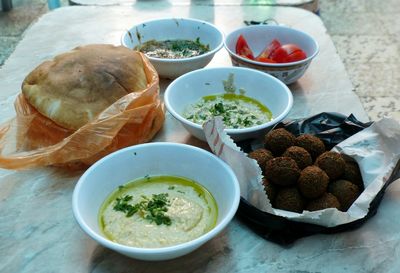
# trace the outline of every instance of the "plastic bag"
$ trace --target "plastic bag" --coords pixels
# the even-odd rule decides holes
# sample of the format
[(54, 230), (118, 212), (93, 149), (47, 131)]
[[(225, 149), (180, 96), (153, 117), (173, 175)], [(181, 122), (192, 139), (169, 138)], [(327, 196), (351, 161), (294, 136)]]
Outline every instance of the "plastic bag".
[(8, 169), (21, 169), (52, 165), (73, 168), (84, 168), (106, 155), (121, 148), (151, 140), (162, 126), (165, 118), (164, 109), (159, 96), (159, 79), (156, 71), (147, 59), (141, 54), (147, 79), (147, 88), (138, 92), (131, 93), (121, 98), (104, 110), (93, 120), (75, 131), (63, 128), (41, 114), (26, 101), (23, 95), (19, 94), (15, 102), (16, 117), (0, 126), (0, 167)]

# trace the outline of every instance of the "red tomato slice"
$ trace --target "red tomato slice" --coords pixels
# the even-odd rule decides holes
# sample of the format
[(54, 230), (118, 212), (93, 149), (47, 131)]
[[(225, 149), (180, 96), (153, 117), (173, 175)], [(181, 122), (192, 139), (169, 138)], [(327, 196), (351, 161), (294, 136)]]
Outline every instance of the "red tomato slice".
[(266, 58), (271, 59), (271, 55), (277, 48), (281, 47), (281, 43), (276, 39), (274, 39), (271, 43), (267, 45), (267, 46), (256, 58), (256, 60), (260, 61), (262, 61), (258, 59), (261, 59)]
[(271, 59), (278, 63), (282, 63), (286, 62), (286, 58), (288, 57), (288, 53), (282, 46), (278, 48), (271, 53), (270, 58)]
[(294, 44), (286, 44), (281, 46), (278, 50), (276, 50), (271, 58), (280, 63), (282, 63), (293, 62), (302, 60), (306, 58), (306, 54), (305, 53), (301, 48)]
[(248, 45), (247, 42), (243, 36), (244, 35), (240, 35), (237, 41), (236, 46), (236, 54), (240, 55), (240, 56), (254, 60), (254, 56), (252, 51)]
[(277, 62), (269, 58), (265, 57), (260, 57), (260, 56), (255, 59), (255, 60), (260, 62), (271, 63), (275, 63)]
[(294, 62), (302, 60), (306, 58), (306, 54), (302, 51), (295, 51), (295, 52), (289, 55), (288, 56), (285, 61), (286, 62)]

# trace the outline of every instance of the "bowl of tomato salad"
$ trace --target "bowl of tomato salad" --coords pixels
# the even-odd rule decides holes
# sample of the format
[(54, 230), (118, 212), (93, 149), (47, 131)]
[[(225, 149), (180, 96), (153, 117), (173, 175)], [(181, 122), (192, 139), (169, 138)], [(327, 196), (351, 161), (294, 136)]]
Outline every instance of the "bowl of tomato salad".
[(259, 70), (267, 73), (277, 78), (286, 84), (290, 84), (296, 81), (304, 75), (312, 60), (319, 53), (319, 45), (313, 37), (302, 31), (288, 27), (279, 25), (255, 25), (244, 27), (236, 30), (227, 35), (224, 42), (225, 47), (229, 53), (233, 66), (246, 67)]

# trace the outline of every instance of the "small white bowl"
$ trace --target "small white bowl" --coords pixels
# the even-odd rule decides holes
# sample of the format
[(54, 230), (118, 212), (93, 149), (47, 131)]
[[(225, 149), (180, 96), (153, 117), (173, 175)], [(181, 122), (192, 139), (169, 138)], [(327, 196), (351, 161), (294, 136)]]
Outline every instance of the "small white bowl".
[(215, 26), (204, 21), (185, 18), (165, 18), (144, 22), (134, 26), (130, 30), (123, 34), (121, 41), (122, 45), (131, 49), (142, 43), (153, 39), (158, 41), (182, 39), (193, 40), (200, 39), (201, 44), (209, 45), (210, 51), (201, 55), (187, 58), (175, 59), (157, 58), (147, 56), (156, 69), (160, 77), (168, 78), (172, 79), (190, 71), (204, 67), (211, 61), (216, 52), (222, 48), (224, 37), (221, 31)]
[[(233, 65), (255, 69), (265, 72), (281, 80), (286, 84), (292, 83), (298, 80), (305, 72), (313, 59), (319, 51), (319, 46), (315, 39), (306, 33), (295, 29), (284, 26), (268, 25), (255, 25), (241, 28), (234, 31), (227, 35), (224, 42), (225, 47), (229, 53)], [(239, 56), (236, 52), (236, 44), (240, 35), (243, 35), (255, 56), (259, 55), (263, 50), (272, 40), (276, 39), (282, 44), (297, 44), (306, 54), (307, 58), (301, 61), (286, 63), (267, 63), (255, 61), (244, 57)]]
[(286, 117), (293, 105), (293, 97), (291, 92), (286, 85), (277, 79), (265, 73), (252, 69), (236, 67), (222, 67), (220, 68), (207, 68), (190, 72), (174, 80), (167, 88), (164, 95), (164, 99), (167, 110), (182, 124), (187, 131), (200, 140), (206, 141), (202, 126), (184, 118), (183, 113), (188, 106), (197, 102), (204, 96), (224, 93), (223, 81), (228, 79), (230, 74), (234, 74), (234, 83), (238, 89), (242, 88), (246, 91), (245, 95), (254, 99), (265, 105), (272, 112), (273, 120), (260, 125), (241, 129), (224, 129), (231, 136), (233, 140), (238, 141), (252, 138), (256, 138), (264, 134), (276, 124)]
[[(130, 257), (145, 260), (163, 260), (175, 258), (186, 254), (196, 249), (214, 237), (227, 226), (233, 217), (238, 207), (240, 196), (239, 184), (234, 173), (226, 163), (211, 153), (197, 147), (174, 143), (161, 142), (157, 143), (142, 144), (130, 147), (117, 151), (103, 158), (90, 167), (79, 180), (74, 190), (72, 204), (74, 216), (81, 228), (96, 241), (103, 246)], [(205, 234), (191, 241), (173, 246), (161, 248), (141, 248), (122, 245), (107, 239), (103, 234), (99, 226), (98, 216), (100, 207), (106, 199), (118, 186), (147, 175), (168, 175), (186, 177), (199, 183), (209, 190), (215, 199), (218, 207), (218, 216), (216, 226)]]

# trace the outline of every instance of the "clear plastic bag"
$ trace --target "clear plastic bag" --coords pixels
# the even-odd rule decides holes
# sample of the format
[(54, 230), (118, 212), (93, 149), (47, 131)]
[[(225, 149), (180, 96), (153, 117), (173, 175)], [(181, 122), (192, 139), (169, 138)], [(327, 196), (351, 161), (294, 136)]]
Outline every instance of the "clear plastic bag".
[(165, 118), (164, 109), (159, 96), (159, 79), (156, 71), (147, 59), (141, 54), (147, 79), (147, 88), (141, 91), (131, 93), (121, 98), (104, 110), (93, 120), (75, 131), (63, 128), (38, 112), (26, 101), (23, 95), (19, 94), (15, 102), (16, 117), (0, 126), (0, 167), (8, 169), (23, 169), (44, 166), (53, 165), (71, 168), (84, 168), (106, 155), (114, 151), (130, 145), (146, 142), (152, 139), (162, 126)]

